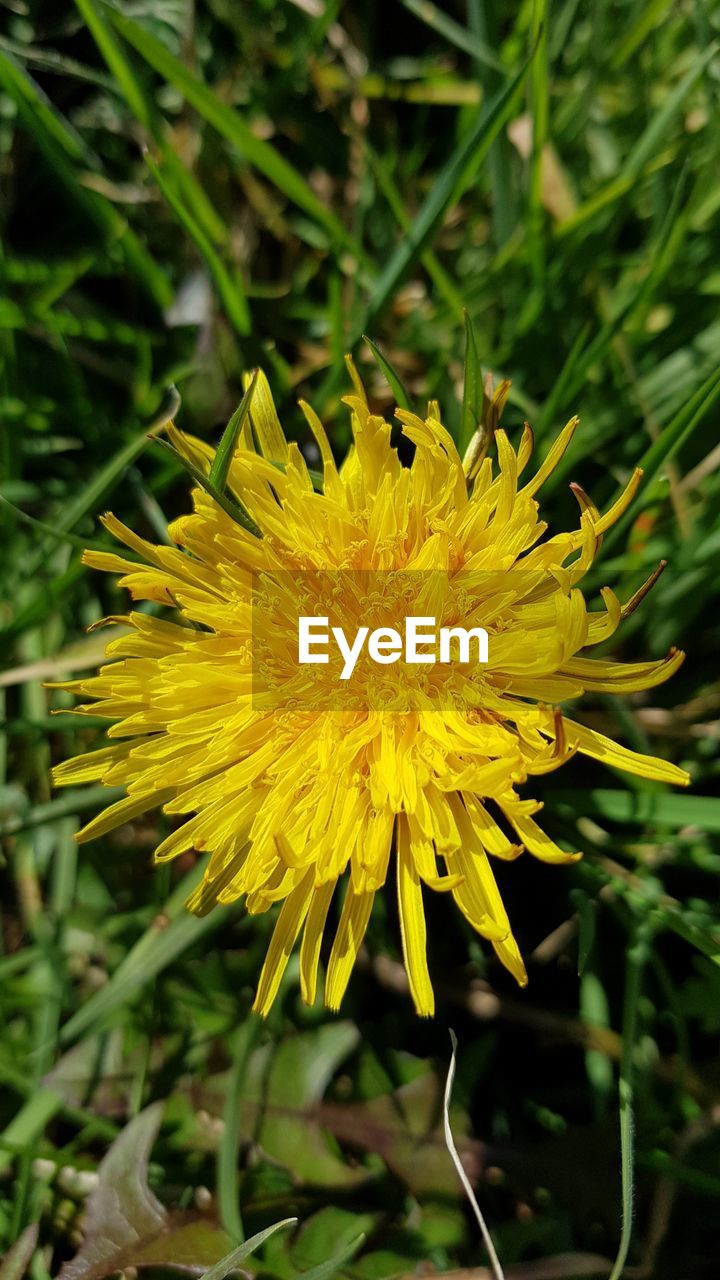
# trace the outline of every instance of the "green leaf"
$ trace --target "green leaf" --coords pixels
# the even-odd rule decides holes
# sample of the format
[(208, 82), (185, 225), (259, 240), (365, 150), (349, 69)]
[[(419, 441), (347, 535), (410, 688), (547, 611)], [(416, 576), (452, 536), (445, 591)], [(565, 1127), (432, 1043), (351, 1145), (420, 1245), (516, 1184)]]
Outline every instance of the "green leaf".
[(99, 1165), (97, 1182), (88, 1199), (84, 1215), (83, 1242), (75, 1257), (65, 1263), (58, 1274), (58, 1280), (100, 1280), (131, 1267), (172, 1267), (196, 1271), (221, 1258), (230, 1240), (216, 1223), (192, 1211), (168, 1211), (149, 1188), (147, 1175), (150, 1155), (160, 1128), (164, 1104), (157, 1101), (134, 1117), (120, 1133)]
[(333, 1204), (329, 1204), (315, 1212), (304, 1222), (289, 1251), (289, 1263), (294, 1273), (299, 1273), (304, 1279), (309, 1276), (318, 1280), (316, 1273), (319, 1267), (337, 1267), (341, 1257), (346, 1261), (358, 1251), (367, 1236), (376, 1230), (382, 1219), (382, 1213), (360, 1212)]
[(350, 1187), (366, 1181), (371, 1174), (362, 1164), (350, 1164), (329, 1144), (322, 1116), (322, 1101), (332, 1075), (358, 1044), (358, 1029), (349, 1021), (335, 1021), (286, 1037), (276, 1049), (265, 1045), (253, 1054), (244, 1078), (243, 1103), (240, 1112), (242, 1135), (247, 1140), (256, 1141), (269, 1158), (287, 1168), (298, 1181), (337, 1187)]
[(654, 824), (676, 828), (695, 826), (708, 833), (720, 833), (720, 797), (647, 791), (639, 792), (608, 788), (549, 791), (545, 794), (548, 805), (559, 803), (571, 803), (578, 812), (598, 815), (611, 821), (641, 825)]
[(161, 1234), (167, 1222), (167, 1213), (147, 1185), (147, 1170), (150, 1153), (159, 1130), (163, 1111), (163, 1103), (155, 1103), (129, 1122), (112, 1145), (99, 1166), (97, 1184), (89, 1198), (86, 1210), (83, 1244), (76, 1256), (62, 1267), (57, 1280), (99, 1280), (131, 1263), (127, 1255), (132, 1256), (144, 1239), (153, 1239)]
[(236, 448), (238, 438), (250, 410), (258, 376), (257, 369), (238, 407), (230, 419), (221, 439), (215, 454), (208, 477), (210, 483), (220, 492), (224, 492), (228, 473)]
[(365, 342), (383, 373), (394, 395), (396, 404), (401, 408), (412, 411), (412, 403), (409, 395), (399, 375), (381, 349), (371, 338), (363, 333), (363, 341)]
[(176, 450), (166, 441), (158, 439), (156, 442), (175, 459), (198, 485), (236, 522), (256, 537), (262, 537), (262, 532), (242, 505), (235, 499), (228, 496), (226, 492), (221, 492), (211, 481), (195, 464)]
[(72, 792), (60, 798), (32, 806), (24, 813), (4, 818), (0, 825), (0, 836), (16, 835), (21, 832), (53, 824), (62, 819), (98, 808), (102, 808), (125, 795), (124, 788), (108, 787), (99, 784), (82, 788), (74, 788)]

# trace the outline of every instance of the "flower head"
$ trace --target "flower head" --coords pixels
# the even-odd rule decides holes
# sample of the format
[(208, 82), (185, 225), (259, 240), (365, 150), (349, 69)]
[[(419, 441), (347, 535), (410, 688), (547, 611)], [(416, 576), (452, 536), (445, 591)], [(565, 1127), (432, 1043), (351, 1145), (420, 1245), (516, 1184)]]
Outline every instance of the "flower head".
[[(549, 864), (578, 859), (557, 846), (534, 820), (541, 804), (518, 791), (530, 778), (558, 768), (577, 751), (638, 776), (684, 785), (688, 775), (667, 761), (639, 754), (566, 717), (557, 706), (587, 690), (627, 694), (659, 684), (676, 670), (684, 656), (674, 649), (664, 660), (626, 664), (586, 657), (584, 652), (610, 637), (644, 591), (624, 604), (606, 587), (601, 610), (589, 611), (578, 585), (593, 562), (603, 534), (627, 510), (641, 479), (637, 470), (614, 505), (602, 515), (578, 486), (579, 528), (548, 536), (535, 496), (570, 444), (578, 420), (568, 423), (531, 479), (521, 481), (534, 447), (527, 425), (516, 449), (501, 428), (494, 431), (497, 465), (485, 453), (487, 440), (478, 435), (462, 461), (433, 401), (425, 418), (398, 409), (402, 435), (415, 447), (411, 465), (403, 466), (391, 439), (391, 425), (372, 412), (350, 361), (352, 446), (342, 466), (336, 466), (324, 429), (311, 408), (302, 405), (322, 459), (322, 477), (312, 477), (296, 444), (286, 442), (263, 374), (257, 376), (250, 413), (236, 442), (222, 495), (206, 484), (215, 454), (208, 446), (169, 427), (170, 442), (200, 479), (193, 493), (194, 511), (170, 525), (171, 546), (154, 546), (108, 513), (102, 523), (134, 556), (88, 551), (84, 563), (118, 575), (133, 599), (168, 607), (174, 620), (137, 609), (122, 620), (130, 630), (110, 643), (99, 675), (63, 686), (90, 699), (78, 712), (109, 717), (108, 745), (56, 768), (56, 784), (95, 781), (126, 786), (127, 796), (93, 819), (77, 837), (88, 841), (157, 806), (182, 821), (154, 852), (160, 862), (194, 849), (207, 856), (204, 878), (187, 903), (198, 914), (243, 896), (250, 914), (282, 903), (259, 983), (255, 1008), (267, 1013), (299, 935), (301, 991), (307, 1003), (315, 1000), (321, 943), (336, 890), (342, 901), (327, 968), (325, 1001), (338, 1009), (374, 906), (392, 865), (397, 882), (402, 942), (410, 989), (419, 1014), (432, 1015), (434, 1002), (427, 961), (423, 890), (446, 891), (522, 986), (526, 971), (493, 875), (491, 859), (515, 859), (523, 850)], [(429, 610), (452, 623), (461, 604), (481, 620), (489, 636), (488, 662), (454, 669), (443, 683), (435, 669), (414, 670), (400, 688), (389, 666), (360, 676), (350, 699), (335, 704), (311, 667), (300, 672), (278, 619), (308, 607), (309, 584), (317, 581), (348, 609), (399, 610), (411, 581), (418, 584), (413, 614)], [(494, 428), (507, 388), (499, 389), (486, 420)], [(267, 642), (266, 661), (253, 663), (253, 636)], [(353, 575), (371, 575), (372, 589), (355, 590)]]

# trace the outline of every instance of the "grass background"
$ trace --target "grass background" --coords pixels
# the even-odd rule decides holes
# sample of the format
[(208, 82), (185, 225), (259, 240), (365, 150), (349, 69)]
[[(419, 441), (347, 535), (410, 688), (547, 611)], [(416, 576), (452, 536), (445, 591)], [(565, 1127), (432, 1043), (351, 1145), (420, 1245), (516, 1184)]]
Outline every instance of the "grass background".
[[(718, 684), (720, 169), (718, 7), (665, 0), (456, 0), (440, 9), (422, 0), (343, 4), (336, 0), (5, 1), (0, 8), (0, 347), (1, 711), (0, 1236), (1, 1278), (92, 1280), (130, 1267), (206, 1269), (251, 1233), (297, 1216), (241, 1264), (263, 1275), (368, 1278), (452, 1271), (479, 1280), (487, 1274), (478, 1234), (443, 1146), (441, 1098), (452, 1024), (461, 1041), (452, 1124), (509, 1278), (541, 1280), (603, 1275), (698, 1280), (716, 1276), (720, 1078)], [(338, 455), (347, 443), (343, 352), (355, 351), (378, 409), (391, 412), (392, 392), (360, 335), (379, 342), (415, 401), (438, 396), (449, 428), (460, 436), (465, 306), (471, 316), (482, 366), (514, 380), (505, 425), (533, 421), (540, 453), (573, 411), (583, 417), (573, 454), (545, 489), (545, 514), (557, 528), (575, 515), (569, 480), (577, 480), (603, 506), (639, 461), (647, 478), (632, 515), (607, 541), (595, 583), (629, 594), (663, 557), (671, 566), (613, 647), (617, 657), (659, 656), (673, 642), (689, 654), (672, 685), (622, 704), (589, 699), (586, 721), (689, 768), (693, 788), (682, 795), (577, 761), (544, 782), (545, 824), (588, 857), (574, 868), (548, 869), (526, 860), (498, 872), (531, 976), (521, 994), (443, 899), (429, 903), (431, 964), (440, 1002), (435, 1021), (417, 1021), (404, 988), (392, 892), (379, 904), (340, 1019), (301, 1006), (292, 966), (267, 1025), (246, 1019), (272, 920), (224, 909), (199, 922), (181, 911), (194, 863), (151, 868), (162, 819), (147, 817), (78, 852), (72, 833), (102, 803), (96, 787), (52, 796), (48, 765), (97, 743), (100, 723), (49, 714), (71, 701), (41, 683), (93, 665), (103, 645), (85, 626), (125, 605), (113, 583), (80, 568), (79, 547), (105, 541), (96, 516), (108, 507), (149, 537), (189, 505), (185, 478), (146, 435), (178, 387), (180, 425), (214, 441), (240, 398), (242, 372), (260, 361), (270, 375), (287, 433), (307, 443), (296, 399), (305, 395), (329, 424)]]

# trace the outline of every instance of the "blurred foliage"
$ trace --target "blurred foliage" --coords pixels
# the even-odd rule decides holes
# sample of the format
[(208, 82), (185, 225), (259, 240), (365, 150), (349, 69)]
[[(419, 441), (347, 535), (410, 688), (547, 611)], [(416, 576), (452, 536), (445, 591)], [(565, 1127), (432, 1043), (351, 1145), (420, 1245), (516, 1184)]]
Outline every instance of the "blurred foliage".
[[(4, 852), (0, 970), (0, 1242), (3, 1278), (108, 1275), (107, 1267), (208, 1265), (288, 1215), (301, 1224), (271, 1236), (241, 1266), (281, 1280), (317, 1269), (353, 1280), (452, 1271), (485, 1278), (478, 1236), (442, 1141), (442, 1087), (451, 1021), (461, 1041), (453, 1128), (510, 1280), (609, 1275), (626, 1218), (616, 1277), (629, 1247), (635, 1280), (715, 1278), (720, 1151), (717, 1034), (720, 1023), (718, 577), (720, 554), (718, 407), (720, 174), (718, 8), (701, 0), (560, 0), (351, 3), (334, 0), (75, 0), (5, 0), (0, 7), (0, 527), (2, 536), (0, 830)], [(689, 656), (673, 684), (620, 706), (600, 697), (583, 711), (589, 722), (690, 768), (695, 786), (682, 796), (577, 761), (545, 785), (546, 825), (588, 853), (579, 866), (553, 871), (524, 860), (498, 872), (530, 971), (530, 989), (519, 994), (444, 900), (429, 903), (430, 949), (441, 1011), (432, 1024), (416, 1020), (404, 987), (393, 902), (380, 903), (340, 1020), (301, 1006), (292, 965), (268, 1025), (246, 1016), (272, 921), (223, 909), (200, 921), (181, 911), (197, 866), (150, 867), (162, 820), (144, 818), (76, 854), (78, 816), (99, 806), (98, 788), (51, 797), (48, 764), (96, 742), (99, 722), (62, 715), (69, 699), (41, 685), (98, 661), (103, 644), (83, 628), (125, 604), (115, 586), (81, 570), (79, 546), (105, 542), (95, 518), (106, 506), (151, 538), (188, 504), (186, 480), (147, 436), (179, 389), (181, 426), (214, 441), (242, 396), (242, 372), (261, 362), (272, 380), (285, 426), (311, 454), (295, 400), (305, 395), (328, 422), (339, 456), (347, 442), (343, 353), (354, 349), (380, 411), (393, 407), (382, 358), (389, 359), (413, 402), (439, 397), (448, 426), (460, 435), (465, 306), (483, 367), (511, 380), (508, 426), (532, 420), (540, 452), (571, 412), (582, 414), (580, 443), (546, 493), (545, 515), (559, 526), (574, 515), (567, 480), (578, 479), (602, 506), (641, 459), (647, 480), (631, 519), (607, 543), (601, 578), (627, 597), (662, 558), (671, 565), (613, 647), (618, 657), (652, 656), (677, 643)], [(114, 1247), (104, 1227), (103, 1187), (126, 1169)], [(143, 1220), (161, 1240), (143, 1257)]]

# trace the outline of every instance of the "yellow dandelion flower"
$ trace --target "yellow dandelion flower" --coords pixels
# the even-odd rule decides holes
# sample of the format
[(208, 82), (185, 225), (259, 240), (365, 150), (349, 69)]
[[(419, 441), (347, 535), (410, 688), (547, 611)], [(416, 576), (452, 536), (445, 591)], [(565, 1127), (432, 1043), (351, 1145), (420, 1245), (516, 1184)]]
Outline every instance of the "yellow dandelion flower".
[[(338, 1010), (378, 894), (394, 861), (404, 960), (418, 1014), (432, 1015), (435, 1002), (427, 964), (423, 891), (446, 891), (522, 986), (527, 976), (492, 870), (491, 859), (513, 859), (524, 850), (548, 864), (578, 859), (557, 846), (534, 820), (542, 804), (517, 793), (528, 778), (559, 768), (576, 751), (643, 778), (686, 785), (688, 776), (671, 763), (633, 751), (564, 715), (557, 706), (589, 690), (626, 694), (658, 685), (676, 671), (684, 655), (673, 649), (664, 660), (626, 664), (589, 658), (584, 651), (609, 638), (652, 583), (623, 604), (608, 587), (601, 592), (604, 608), (590, 612), (578, 584), (592, 564), (604, 533), (625, 512), (639, 485), (640, 471), (604, 515), (577, 486), (579, 528), (548, 537), (535, 495), (564, 455), (578, 422), (568, 422), (531, 480), (518, 482), (532, 455), (532, 433), (527, 426), (516, 450), (496, 423), (508, 386), (501, 386), (487, 414), (498, 453), (495, 467), (478, 436), (462, 460), (432, 401), (425, 418), (398, 409), (401, 432), (415, 449), (411, 465), (401, 465), (388, 422), (373, 413), (350, 361), (353, 446), (339, 468), (316, 413), (301, 404), (322, 459), (322, 482), (312, 476), (296, 444), (286, 442), (264, 374), (256, 375), (249, 418), (241, 427), (221, 494), (206, 483), (216, 454), (208, 445), (169, 427), (170, 442), (198, 477), (191, 513), (170, 525), (171, 546), (154, 546), (108, 513), (102, 523), (134, 556), (88, 550), (85, 564), (117, 575), (133, 599), (168, 607), (176, 621), (138, 610), (121, 619), (131, 630), (109, 644), (100, 674), (63, 686), (91, 700), (76, 711), (109, 718), (108, 745), (58, 766), (56, 784), (124, 784), (128, 795), (89, 822), (77, 839), (90, 840), (155, 807), (183, 820), (154, 852), (160, 862), (194, 849), (208, 856), (203, 880), (186, 904), (197, 914), (244, 896), (250, 914), (282, 903), (260, 979), (254, 1008), (267, 1014), (299, 935), (301, 997), (314, 1002), (323, 934), (338, 884), (343, 898), (326, 972), (325, 1002)], [(327, 671), (299, 666), (282, 619), (306, 607), (312, 575), (323, 578), (348, 613), (406, 603), (408, 574), (421, 586), (412, 611), (455, 619), (460, 597), (489, 635), (488, 661), (454, 668), (443, 687), (436, 667), (414, 668), (403, 688), (390, 667), (360, 668), (345, 701), (334, 702)], [(384, 575), (379, 604), (376, 586), (355, 590), (353, 575)], [(264, 644), (265, 661), (253, 664), (253, 636)], [(468, 575), (488, 586), (468, 593)]]

